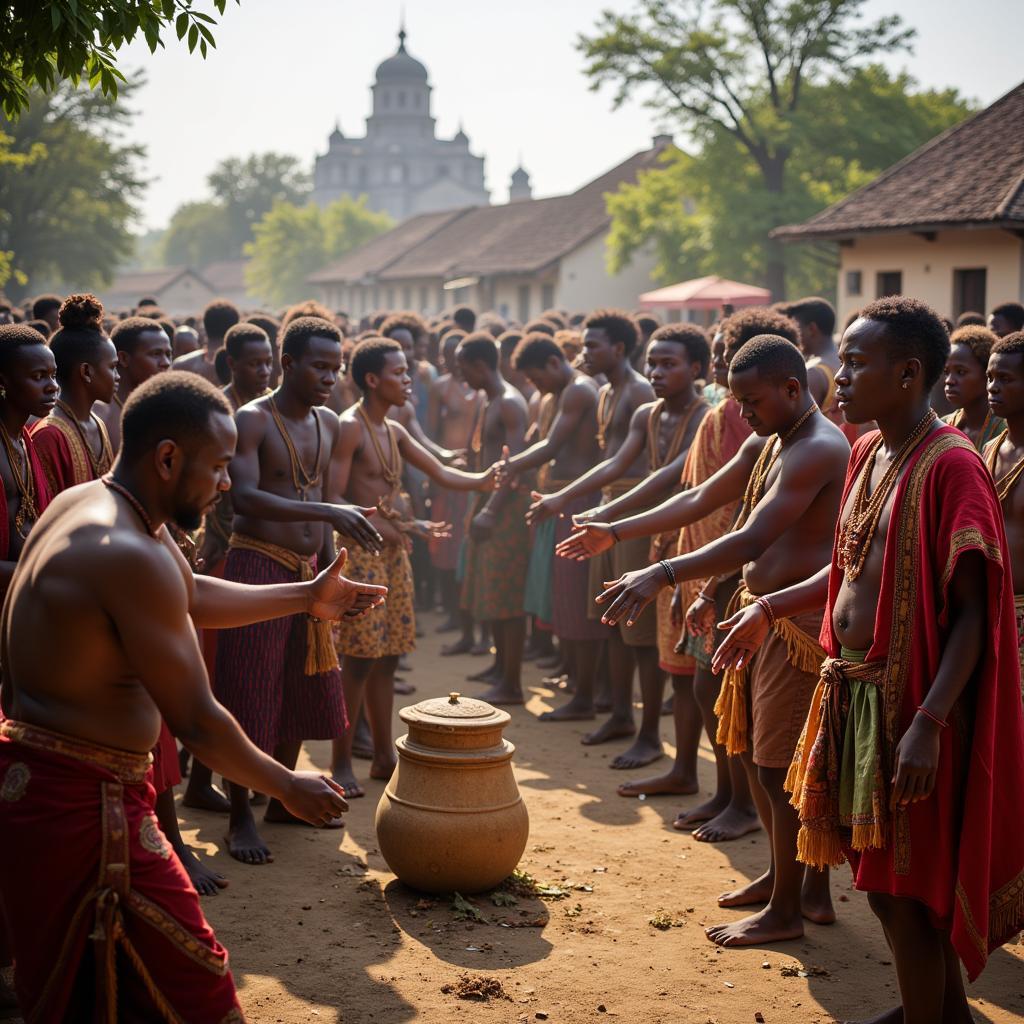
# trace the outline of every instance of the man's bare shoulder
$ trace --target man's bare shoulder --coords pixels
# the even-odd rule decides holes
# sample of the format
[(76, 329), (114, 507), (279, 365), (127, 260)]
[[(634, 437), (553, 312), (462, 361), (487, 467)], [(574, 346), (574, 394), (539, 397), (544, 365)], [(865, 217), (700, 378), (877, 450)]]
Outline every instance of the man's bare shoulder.
[(326, 406), (313, 406), (313, 412), (317, 417), (323, 429), (328, 432), (328, 436), (332, 439), (336, 439), (339, 428), (339, 415)]
[(195, 351), (181, 355), (174, 359), (172, 363), (172, 368), (176, 370), (190, 370), (194, 371), (201, 366), (207, 363), (204, 350), (200, 349)]
[(584, 375), (576, 375), (563, 391), (563, 402), (571, 401), (575, 403), (596, 404), (599, 388), (592, 379)]

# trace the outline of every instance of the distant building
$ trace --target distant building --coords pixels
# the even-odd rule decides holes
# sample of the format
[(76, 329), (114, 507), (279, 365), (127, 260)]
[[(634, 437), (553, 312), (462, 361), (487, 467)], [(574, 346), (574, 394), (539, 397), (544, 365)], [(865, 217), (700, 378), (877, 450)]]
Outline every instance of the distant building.
[(984, 110), (945, 131), (857, 191), (801, 224), (777, 229), (772, 235), (787, 241), (837, 241), (839, 248), (838, 312), (840, 325), (856, 309), (885, 294), (904, 294), (924, 300), (940, 314), (955, 318), (964, 311), (986, 312), (1003, 301), (1024, 299), (1024, 87), (1022, 83)]
[[(611, 276), (606, 268), (606, 239), (610, 223), (605, 196), (654, 165), (671, 138), (659, 135), (651, 149), (642, 151), (570, 195), (539, 199), (510, 190), (515, 200), (501, 206), (475, 206), (413, 217), (309, 277), (327, 305), (357, 316), (381, 309), (407, 308), (430, 314), (462, 302), (524, 322), (548, 307), (585, 310), (601, 306), (635, 307), (640, 293), (650, 289), (655, 257), (644, 250), (621, 273)], [(524, 171), (511, 188), (530, 187)]]
[(408, 53), (405, 46), (406, 32), (400, 30), (398, 51), (378, 65), (372, 90), (372, 113), (366, 121), (366, 137), (346, 138), (337, 126), (329, 137), (328, 151), (315, 159), (313, 199), (321, 207), (345, 194), (354, 198), (366, 194), (370, 209), (388, 212), (397, 222), (417, 214), (488, 203), (490, 197), (484, 185), (484, 158), (471, 154), (469, 139), (461, 128), (452, 139), (437, 139), (430, 104), (431, 88), (426, 67)]
[(188, 267), (181, 266), (145, 271), (132, 271), (118, 274), (108, 287), (100, 290), (99, 296), (108, 312), (116, 313), (133, 309), (143, 297), (155, 298), (163, 311), (172, 316), (185, 316), (201, 311), (208, 302), (217, 297), (217, 292), (200, 274)]

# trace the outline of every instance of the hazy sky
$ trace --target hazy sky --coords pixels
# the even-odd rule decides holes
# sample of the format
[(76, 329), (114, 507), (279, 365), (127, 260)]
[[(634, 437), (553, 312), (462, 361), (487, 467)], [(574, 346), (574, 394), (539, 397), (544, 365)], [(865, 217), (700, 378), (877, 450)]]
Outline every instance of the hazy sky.
[[(395, 50), (402, 0), (246, 0), (229, 6), (215, 33), (218, 45), (205, 62), (175, 41), (153, 55), (138, 41), (121, 54), (124, 68), (142, 67), (149, 81), (136, 100), (135, 139), (148, 148), (147, 175), (151, 180), (144, 206), (145, 227), (162, 227), (180, 202), (205, 196), (205, 177), (221, 158), (270, 149), (294, 154), (310, 165), (338, 119), (346, 135), (362, 135), (370, 104), (369, 88), (377, 64)], [(657, 127), (648, 111), (638, 104), (611, 111), (611, 89), (590, 92), (574, 42), (581, 31), (591, 31), (602, 9), (630, 10), (633, 0), (405, 0), (407, 49), (427, 66), (433, 87), (432, 110), (440, 137), (451, 137), (462, 120), (474, 153), (486, 156), (487, 183), (494, 202), (506, 201), (509, 176), (521, 155), (538, 195), (569, 192), (648, 144)], [(873, 18), (897, 9), (918, 32), (914, 53), (893, 55), (891, 65), (908, 68), (925, 86), (953, 86), (987, 104), (1024, 78), (1017, 41), (1024, 35), (1024, 2), (1008, 0), (900, 0), (899, 4), (867, 0), (866, 13)]]

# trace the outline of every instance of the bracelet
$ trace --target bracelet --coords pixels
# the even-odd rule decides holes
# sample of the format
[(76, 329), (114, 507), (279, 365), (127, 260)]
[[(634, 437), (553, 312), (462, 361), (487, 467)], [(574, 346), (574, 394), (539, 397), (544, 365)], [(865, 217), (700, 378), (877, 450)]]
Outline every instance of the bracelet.
[(610, 525), (610, 531), (614, 540), (617, 543), (621, 542), (621, 539), (616, 528), (616, 524), (612, 523), (608, 525)]
[(922, 705), (917, 708), (916, 710), (941, 728), (944, 729), (948, 728), (948, 722), (941, 719)]
[(777, 620), (768, 598), (762, 595), (755, 600), (755, 604), (762, 609), (767, 618), (771, 628), (775, 628)]
[(676, 573), (668, 560), (662, 560), (658, 563), (664, 571), (669, 582), (669, 585), (674, 587), (676, 584)]

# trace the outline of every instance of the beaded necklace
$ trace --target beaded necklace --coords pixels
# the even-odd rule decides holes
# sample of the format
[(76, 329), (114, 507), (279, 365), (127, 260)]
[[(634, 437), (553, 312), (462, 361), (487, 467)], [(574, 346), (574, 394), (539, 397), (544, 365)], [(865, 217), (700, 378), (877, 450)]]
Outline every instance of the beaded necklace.
[(659, 438), (660, 419), (665, 405), (665, 398), (657, 401), (651, 410), (648, 421), (648, 450), (650, 469), (652, 473), (675, 460), (679, 456), (688, 426), (696, 412), (708, 404), (700, 398), (693, 400), (683, 413), (673, 433), (664, 459), (661, 458), (658, 444)]
[(302, 501), (307, 501), (307, 491), (318, 486), (321, 480), (322, 430), (319, 416), (314, 410), (314, 417), (316, 425), (317, 445), (312, 471), (307, 471), (302, 463), (294, 443), (272, 396), (269, 399), (269, 405), (276, 425), (289, 453), (293, 484)]
[(24, 460), (22, 465), (22, 455), (19, 455), (17, 449), (4, 424), (0, 421), (0, 433), (20, 499), (14, 522), (15, 529), (22, 538), (26, 538), (32, 524), (38, 519), (39, 514), (37, 506), (35, 481), (27, 448), (23, 438), (19, 438)]
[[(976, 448), (981, 451), (990, 440), (989, 432), (994, 426), (998, 427), (998, 420), (989, 409), (986, 413), (985, 419), (977, 436)], [(957, 410), (948, 420), (951, 425), (966, 433), (966, 428), (962, 426), (966, 410), (962, 408)]]
[(785, 444), (806, 422), (819, 408), (813, 401), (809, 407), (782, 437), (777, 433), (762, 449), (748, 481), (739, 515), (733, 527), (733, 531), (739, 530), (746, 522), (753, 510), (763, 497), (768, 477)]
[[(1002, 478), (995, 480), (995, 485), (999, 501), (1003, 502), (1009, 495), (1018, 480), (1024, 472), (1024, 457), (1021, 457)], [(998, 454), (1002, 444), (1009, 434), (1008, 427), (992, 442), (986, 461), (989, 470), (994, 479), (998, 460)]]
[(881, 434), (873, 445), (861, 471), (849, 517), (841, 529), (838, 541), (838, 560), (847, 580), (853, 583), (861, 573), (885, 505), (898, 480), (904, 465), (912, 453), (928, 433), (938, 415), (930, 408), (926, 415), (920, 420), (890, 463), (882, 479), (869, 497), (867, 491), (878, 453), (884, 441)]
[(261, 393), (253, 398), (243, 402), (237, 391), (234, 383), (231, 383), (225, 390), (225, 394), (236, 413), (242, 405), (268, 395), (272, 394), (272, 390), (269, 388), (264, 389)]
[(390, 492), (379, 499), (377, 506), (382, 515), (389, 519), (399, 518), (400, 514), (394, 508), (394, 500), (399, 492), (401, 477), (401, 463), (397, 437), (389, 421), (385, 417), (384, 426), (388, 438), (390, 458), (386, 457), (377, 435), (365, 409), (364, 403), (361, 399), (355, 410), (365, 426), (381, 468), (383, 478), (390, 488)]
[(129, 504), (140, 518), (147, 532), (155, 539), (157, 538), (157, 530), (151, 518), (139, 499), (126, 487), (114, 479), (113, 475), (109, 473), (101, 477), (101, 481), (106, 487), (122, 496)]
[(89, 414), (90, 419), (96, 426), (100, 440), (100, 449), (99, 456), (95, 455), (90, 445), (86, 434), (74, 412), (67, 403), (58, 398), (55, 405), (64, 415), (74, 428), (81, 443), (87, 454), (94, 477), (99, 478), (109, 469), (113, 461), (113, 454), (108, 435), (102, 422), (91, 410)]
[[(597, 416), (597, 439), (600, 450), (605, 451), (607, 444), (607, 431), (613, 421), (621, 395), (621, 390), (615, 393), (610, 384), (601, 389), (598, 399)], [(609, 396), (612, 397), (609, 410)]]

